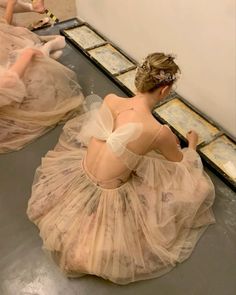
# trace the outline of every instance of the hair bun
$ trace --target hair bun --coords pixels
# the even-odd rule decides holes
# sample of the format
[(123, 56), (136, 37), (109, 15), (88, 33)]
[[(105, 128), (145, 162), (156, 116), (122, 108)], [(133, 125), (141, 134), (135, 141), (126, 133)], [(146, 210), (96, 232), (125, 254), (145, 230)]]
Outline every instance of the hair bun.
[(179, 68), (174, 61), (175, 56), (171, 55), (170, 54), (166, 55), (162, 53), (155, 53), (148, 55), (140, 67), (138, 67), (137, 72), (135, 79), (135, 86), (139, 92), (148, 92), (153, 91), (157, 88), (161, 86), (170, 85), (176, 81), (177, 77), (177, 73), (179, 72)]

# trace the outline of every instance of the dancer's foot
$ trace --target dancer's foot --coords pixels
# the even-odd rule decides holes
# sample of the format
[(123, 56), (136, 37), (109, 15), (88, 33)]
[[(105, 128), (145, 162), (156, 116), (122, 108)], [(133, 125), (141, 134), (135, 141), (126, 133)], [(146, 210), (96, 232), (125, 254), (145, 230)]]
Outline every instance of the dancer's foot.
[(53, 49), (51, 50), (56, 50), (63, 49), (66, 45), (65, 37), (58, 35), (55, 39)]
[(50, 19), (47, 17), (44, 18), (35, 22), (28, 26), (28, 29), (31, 30), (37, 29), (39, 28), (43, 28), (45, 26), (50, 25)]
[[(59, 51), (65, 47), (66, 45), (65, 38), (62, 36), (56, 36), (55, 39), (49, 41), (44, 44), (41, 48), (41, 50), (45, 55), (50, 56), (51, 53), (56, 53), (54, 52)], [(58, 54), (60, 53), (58, 52), (55, 56), (59, 58)]]
[(35, 12), (42, 14), (45, 12), (44, 1), (45, 0), (34, 0), (32, 4), (33, 10)]
[(58, 59), (62, 56), (63, 52), (62, 50), (59, 50), (55, 51), (51, 53), (50, 54), (50, 58), (57, 60)]

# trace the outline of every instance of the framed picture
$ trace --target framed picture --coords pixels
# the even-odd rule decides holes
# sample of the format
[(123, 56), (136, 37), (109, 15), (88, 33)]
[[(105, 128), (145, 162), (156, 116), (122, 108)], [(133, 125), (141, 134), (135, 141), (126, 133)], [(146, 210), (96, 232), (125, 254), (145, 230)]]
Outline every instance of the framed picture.
[(136, 90), (135, 83), (134, 83), (135, 81), (136, 69), (129, 71), (118, 76), (117, 77), (118, 80), (126, 87), (131, 91), (131, 93), (135, 94)]
[(81, 47), (86, 50), (88, 50), (102, 45), (107, 43), (100, 35), (93, 30), (88, 25), (84, 24), (79, 26), (78, 26), (64, 30), (64, 32), (67, 36), (67, 38), (69, 38), (73, 40), (75, 42)]
[(104, 45), (88, 51), (89, 55), (95, 60), (107, 71), (111, 74), (113, 75), (117, 75), (135, 68), (137, 66), (132, 62), (124, 55), (116, 49), (116, 48), (109, 44), (105, 44), (107, 45)]
[(233, 183), (236, 189), (236, 143), (234, 142), (229, 138), (225, 135), (221, 135), (210, 143), (201, 148), (200, 149), (201, 156), (218, 170), (222, 171), (227, 180), (231, 182), (232, 185)]
[(115, 83), (129, 96), (133, 96), (135, 89), (134, 84), (134, 80), (135, 70), (138, 64), (132, 58), (128, 57), (125, 53), (110, 42), (87, 23), (81, 23), (60, 30), (60, 33), (65, 36), (67, 40), (71, 43), (96, 65), (99, 68)]
[(169, 101), (161, 105), (154, 110), (154, 116), (157, 116), (162, 122), (167, 123), (172, 127), (180, 134), (182, 138), (186, 139), (186, 133), (191, 130), (195, 130), (199, 135), (199, 144), (207, 143), (213, 139), (220, 134), (220, 130), (215, 126), (208, 121), (197, 113), (187, 105), (178, 98), (174, 98)]

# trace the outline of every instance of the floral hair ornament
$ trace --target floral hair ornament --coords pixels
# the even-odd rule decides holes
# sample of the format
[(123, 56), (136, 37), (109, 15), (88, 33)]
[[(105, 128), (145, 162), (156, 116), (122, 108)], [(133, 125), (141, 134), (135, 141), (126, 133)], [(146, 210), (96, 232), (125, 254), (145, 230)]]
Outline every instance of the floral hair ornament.
[(163, 70), (161, 70), (159, 74), (155, 77), (155, 81), (156, 79), (159, 83), (164, 82), (172, 82), (176, 80), (178, 75), (177, 76), (177, 72), (176, 74), (171, 74), (173, 73), (166, 72)]

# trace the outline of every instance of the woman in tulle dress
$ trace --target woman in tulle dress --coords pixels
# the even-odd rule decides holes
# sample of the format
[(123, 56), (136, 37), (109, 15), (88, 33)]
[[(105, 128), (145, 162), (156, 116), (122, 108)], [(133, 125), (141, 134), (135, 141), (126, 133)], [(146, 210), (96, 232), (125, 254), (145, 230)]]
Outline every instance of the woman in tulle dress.
[(198, 240), (208, 225), (215, 222), (211, 209), (214, 199), (214, 188), (210, 179), (205, 173), (199, 156), (196, 151), (198, 136), (194, 131), (188, 132), (189, 147), (182, 150), (179, 147), (175, 136), (166, 125), (162, 125), (153, 118), (150, 110), (169, 93), (179, 70), (173, 57), (159, 53), (155, 53), (148, 56), (138, 70), (136, 76), (137, 95), (128, 100), (112, 94), (105, 97), (102, 105), (92, 104), (90, 110), (83, 115), (70, 121), (65, 125), (64, 130), (55, 149), (47, 153), (36, 173), (28, 206), (27, 215), (39, 228), (44, 248), (51, 252), (61, 269), (69, 276), (79, 276), (83, 274), (92, 274), (119, 284), (125, 284), (136, 281), (158, 277), (169, 271), (178, 263), (183, 261), (190, 256)]
[[(0, 131), (0, 153), (17, 150), (55, 126), (58, 122), (66, 120), (78, 112), (83, 98), (80, 87), (76, 81), (76, 74), (50, 57), (57, 58), (62, 54), (61, 49), (65, 47), (65, 39), (61, 36), (48, 36), (40, 37), (27, 29), (22, 27), (16, 27), (9, 24), (15, 1), (9, 1), (7, 6), (6, 13), (0, 24)], [(8, 6), (12, 7), (11, 11)]]

